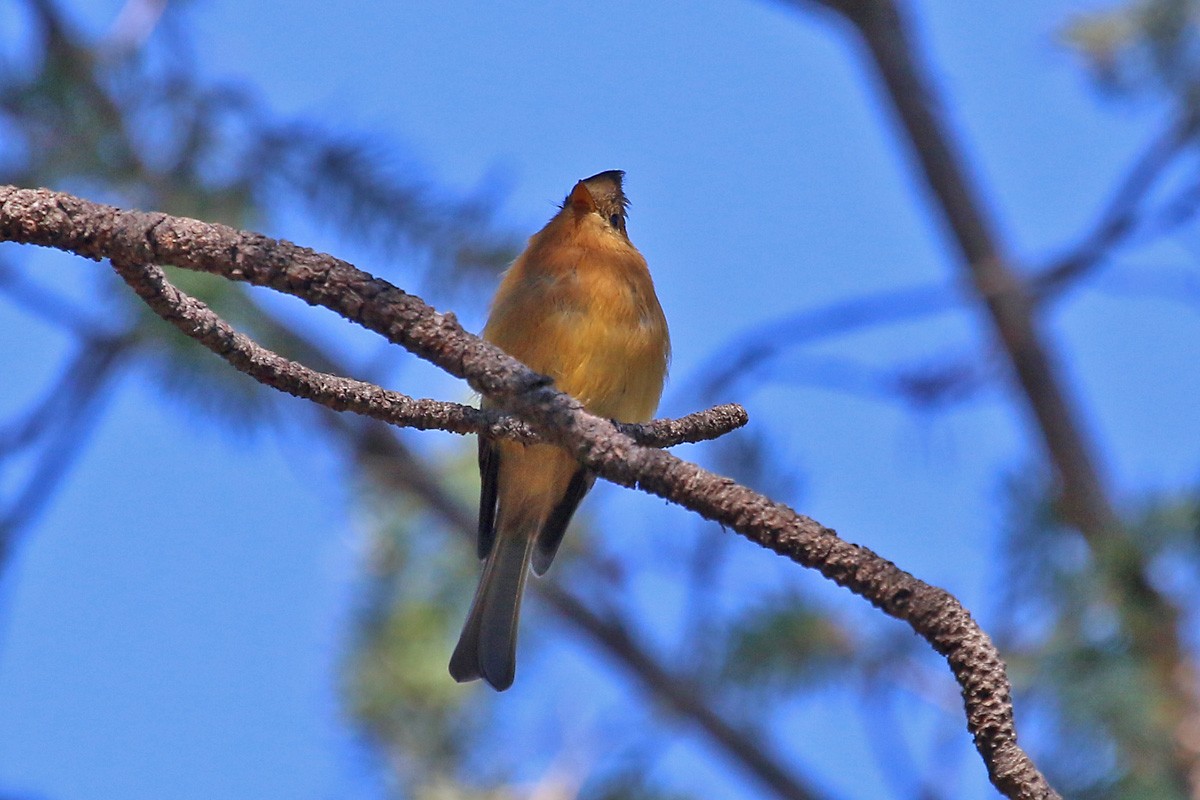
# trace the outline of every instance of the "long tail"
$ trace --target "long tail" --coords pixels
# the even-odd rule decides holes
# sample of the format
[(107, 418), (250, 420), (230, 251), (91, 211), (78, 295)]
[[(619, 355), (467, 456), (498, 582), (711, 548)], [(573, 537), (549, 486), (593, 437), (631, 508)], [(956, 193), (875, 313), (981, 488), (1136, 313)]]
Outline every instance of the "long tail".
[(535, 539), (532, 535), (500, 535), (493, 544), (468, 616), (449, 665), (450, 674), (458, 682), (470, 681), (481, 677), (499, 692), (511, 687), (515, 676), (516, 642), (520, 605)]

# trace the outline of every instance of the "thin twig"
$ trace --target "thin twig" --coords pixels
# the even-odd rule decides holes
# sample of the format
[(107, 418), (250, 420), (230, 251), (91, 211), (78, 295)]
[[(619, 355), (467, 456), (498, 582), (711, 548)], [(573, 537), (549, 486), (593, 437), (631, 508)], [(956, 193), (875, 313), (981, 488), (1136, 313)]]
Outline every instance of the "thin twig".
[[(1193, 218), (1200, 203), (1200, 188), (1187, 186), (1151, 216), (1142, 208), (1153, 190), (1196, 137), (1200, 123), (1195, 115), (1173, 119), (1156, 135), (1122, 175), (1095, 221), (1073, 246), (1027, 277), (1033, 302), (1041, 308), (1053, 302), (1108, 259), (1112, 252), (1138, 234), (1162, 235)], [(817, 308), (801, 310), (743, 332), (700, 369), (702, 398), (729, 390), (736, 382), (790, 348), (886, 324), (903, 322), (952, 310), (965, 302), (961, 282), (945, 282), (888, 290), (837, 301)]]
[(53, 426), (41, 429), (38, 434), (43, 444), (36, 464), (12, 500), (0, 508), (0, 574), (6, 565), (21, 534), (44, 508), (88, 438), (105, 388), (130, 341), (122, 337), (93, 341), (82, 347), (69, 366), (66, 380), (62, 387), (64, 414), (55, 418)]
[(554, 584), (547, 584), (540, 594), (560, 616), (569, 617), (608, 653), (620, 655), (621, 662), (658, 696), (666, 701), (674, 712), (692, 720), (726, 752), (730, 754), (779, 796), (799, 800), (811, 800), (825, 795), (805, 786), (773, 757), (766, 748), (767, 739), (757, 740), (736, 728), (706, 703), (697, 688), (669, 673), (635, 641), (624, 627), (615, 622), (601, 618), (562, 588)]
[[(1033, 276), (1029, 282), (1032, 292), (1040, 300), (1059, 294), (1070, 284), (1096, 266), (1119, 244), (1137, 231), (1145, 215), (1141, 207), (1166, 171), (1195, 139), (1200, 125), (1200, 115), (1188, 113), (1172, 120), (1141, 154), (1124, 175), (1091, 230), (1078, 244), (1048, 267)], [(1155, 221), (1155, 227), (1170, 228), (1195, 211), (1195, 192), (1194, 187), (1180, 194)]]
[(962, 302), (952, 286), (928, 285), (889, 290), (835, 302), (817, 308), (802, 310), (739, 335), (739, 344), (726, 348), (709, 362), (702, 371), (701, 397), (711, 397), (728, 390), (737, 381), (779, 354), (781, 347), (790, 348), (816, 340), (851, 333), (883, 323), (900, 322), (949, 310)]
[(0, 292), (19, 307), (45, 321), (62, 328), (84, 339), (99, 339), (111, 335), (101, 323), (72, 301), (58, 293), (27, 279), (5, 261), (0, 261)]
[[(361, 381), (316, 371), (264, 348), (220, 318), (211, 308), (172, 285), (161, 268), (153, 265), (135, 265), (113, 259), (114, 269), (155, 313), (238, 369), (268, 386), (339, 411), (350, 411), (396, 425), (424, 430), (441, 430), (461, 434), (485, 434), (528, 442), (542, 439), (530, 426), (510, 416), (455, 403), (428, 399), (417, 399)], [(663, 419), (643, 424), (620, 424), (621, 430), (645, 446), (661, 447), (713, 439), (745, 425), (749, 417), (740, 405), (726, 404), (677, 419)]]

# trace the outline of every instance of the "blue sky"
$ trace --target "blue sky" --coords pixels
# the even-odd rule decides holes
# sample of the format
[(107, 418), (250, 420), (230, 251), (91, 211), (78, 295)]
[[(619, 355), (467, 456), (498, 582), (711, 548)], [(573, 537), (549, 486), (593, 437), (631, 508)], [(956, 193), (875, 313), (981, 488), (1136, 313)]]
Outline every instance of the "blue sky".
[[(499, 218), (521, 232), (538, 229), (575, 179), (612, 167), (627, 170), (631, 236), (650, 263), (673, 332), (675, 359), (663, 411), (676, 415), (699, 405), (693, 390), (709, 357), (740, 334), (790, 312), (884, 289), (954, 281), (956, 266), (858, 54), (828, 17), (761, 2), (637, 3), (247, 3), (222, 0), (189, 4), (197, 59), (206, 75), (255, 86), (263, 106), (281, 115), (309, 117), (395, 145), (402, 162), (453, 188), (495, 187), (504, 199)], [(147, 380), (125, 379), (83, 460), (0, 584), (0, 790), (59, 800), (111, 797), (368, 797), (377, 788), (340, 717), (335, 690), (361, 545), (338, 483), (336, 455), (316, 448), (301, 434), (237, 438), (163, 403)], [(727, 399), (743, 402), (804, 487), (799, 509), (962, 597), (984, 620), (998, 515), (998, 474), (1024, 468), (1036, 453), (1022, 418), (1000, 389), (945, 413), (918, 417), (894, 405), (805, 384), (802, 375), (787, 384), (741, 383)], [(1067, 15), (1096, 3), (990, 0), (972, 3), (919, 3), (919, 28), (973, 165), (1018, 260), (1034, 268), (1084, 233), (1120, 172), (1157, 130), (1155, 109), (1100, 100), (1054, 34)], [(1069, 379), (1122, 497), (1190, 485), (1197, 475), (1193, 408), (1200, 391), (1200, 361), (1184, 354), (1200, 333), (1200, 316), (1170, 299), (1127, 296), (1130, 275), (1172, 273), (1191, 260), (1195, 242), (1183, 236), (1116, 262), (1046, 320)], [(851, 356), (873, 365), (928, 363), (978, 350), (988, 333), (969, 309), (833, 340), (806, 352), (821, 358)], [(329, 251), (404, 285), (405, 265), (286, 213), (266, 223), (265, 232)], [(17, 387), (39, 387), (56, 346), (31, 335), (29, 348), (0, 352), (0, 367)], [(682, 512), (608, 488), (588, 503), (640, 525), (677, 523)], [(831, 777), (855, 761), (854, 742), (796, 745), (803, 761)], [(90, 31), (104, 30), (122, 3), (115, 0), (70, 3)], [(796, 712), (799, 726), (837, 725), (830, 701), (821, 697)], [(403, 377), (425, 381), (422, 391), (463, 400), (465, 387), (407, 367)], [(840, 775), (830, 784), (851, 796), (871, 796), (879, 776)], [(963, 764), (963, 797), (989, 797), (981, 764)], [(96, 270), (95, 264), (39, 256), (49, 275)], [(467, 327), (480, 328), (482, 308), (458, 309)], [(32, 323), (0, 304), (0, 325)], [(355, 332), (346, 347), (373, 348)], [(0, 409), (17, 406), (19, 388)]]

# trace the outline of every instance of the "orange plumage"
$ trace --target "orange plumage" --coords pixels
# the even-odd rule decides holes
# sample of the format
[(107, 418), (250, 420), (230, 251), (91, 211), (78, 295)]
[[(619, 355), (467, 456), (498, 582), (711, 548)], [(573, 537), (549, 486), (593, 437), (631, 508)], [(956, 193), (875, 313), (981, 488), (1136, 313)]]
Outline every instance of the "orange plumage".
[[(622, 171), (607, 171), (578, 182), (555, 217), (537, 234), (502, 278), (483, 336), (536, 371), (551, 376), (557, 388), (577, 398), (591, 413), (623, 422), (649, 421), (657, 408), (666, 374), (670, 348), (667, 326), (645, 261), (626, 235)], [(479, 458), (482, 483), (478, 550), (486, 565), (470, 613), (449, 666), (452, 676), (461, 682), (482, 677), (499, 691), (509, 687), (515, 675), (515, 646), (520, 599), (529, 567), (540, 576), (549, 566), (575, 509), (595, 480), (568, 452), (550, 445), (525, 446), (511, 441), (492, 441), (480, 437)]]

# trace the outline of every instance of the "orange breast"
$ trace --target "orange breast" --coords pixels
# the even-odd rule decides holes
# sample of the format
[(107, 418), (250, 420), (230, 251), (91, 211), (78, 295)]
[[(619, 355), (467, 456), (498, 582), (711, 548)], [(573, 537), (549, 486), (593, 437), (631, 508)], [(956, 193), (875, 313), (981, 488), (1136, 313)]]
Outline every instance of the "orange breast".
[(666, 323), (643, 258), (626, 240), (613, 241), (614, 236), (591, 242), (588, 231), (546, 229), (507, 273), (498, 292), (484, 336), (537, 371), (553, 377), (557, 387), (579, 399), (594, 414), (625, 421), (645, 421), (652, 417), (663, 389), (669, 355), (669, 342)]

